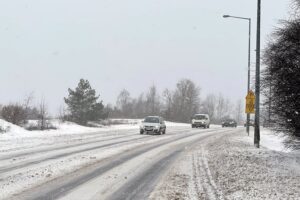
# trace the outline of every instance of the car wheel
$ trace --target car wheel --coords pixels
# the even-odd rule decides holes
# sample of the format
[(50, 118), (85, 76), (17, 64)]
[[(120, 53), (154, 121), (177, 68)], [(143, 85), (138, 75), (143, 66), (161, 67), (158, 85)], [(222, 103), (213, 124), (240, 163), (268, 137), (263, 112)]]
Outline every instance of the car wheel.
[(145, 132), (142, 130), (140, 130), (140, 134), (143, 134)]
[(159, 135), (162, 135), (163, 133), (161, 128), (158, 132)]

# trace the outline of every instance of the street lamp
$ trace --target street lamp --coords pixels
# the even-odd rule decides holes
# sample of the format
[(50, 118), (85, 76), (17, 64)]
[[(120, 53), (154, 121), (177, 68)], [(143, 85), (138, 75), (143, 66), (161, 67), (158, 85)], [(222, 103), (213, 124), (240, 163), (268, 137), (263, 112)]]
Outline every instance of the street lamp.
[[(246, 20), (249, 22), (249, 29), (248, 46), (248, 72), (247, 89), (247, 93), (249, 93), (250, 89), (250, 75), (251, 59), (251, 18), (240, 17), (228, 15), (223, 15), (223, 18), (232, 18)], [(250, 118), (250, 114), (247, 114), (247, 118), (246, 127), (247, 127), (246, 129), (249, 137), (249, 128)]]

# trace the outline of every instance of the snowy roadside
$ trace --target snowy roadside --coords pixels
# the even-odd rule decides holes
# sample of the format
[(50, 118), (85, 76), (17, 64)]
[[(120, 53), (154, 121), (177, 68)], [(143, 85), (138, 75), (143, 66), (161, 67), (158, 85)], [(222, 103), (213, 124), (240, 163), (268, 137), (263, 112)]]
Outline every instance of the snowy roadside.
[[(265, 148), (269, 148), (268, 149), (280, 152), (284, 152), (287, 153), (292, 151), (292, 149), (290, 149), (284, 145), (285, 140), (289, 139), (288, 138), (287, 136), (282, 133), (275, 133), (269, 129), (263, 128), (260, 131), (260, 145)], [(254, 138), (254, 132), (252, 129), (250, 132), (250, 137), (244, 137), (240, 139), (243, 139), (245, 141), (254, 143), (253, 142)]]
[[(246, 136), (242, 129), (239, 133), (227, 134), (210, 139), (196, 147), (186, 152), (175, 164), (162, 180), (160, 184), (152, 194), (151, 199), (239, 199), (243, 200), (268, 199), (276, 200), (287, 199), (299, 199), (300, 193), (300, 155), (296, 152), (280, 152), (264, 148), (257, 149), (253, 145), (253, 140)], [(270, 147), (277, 145), (272, 143)], [(270, 138), (267, 134), (266, 138)]]
[(83, 126), (70, 122), (61, 122), (58, 120), (53, 120), (52, 119), (51, 124), (58, 129), (54, 130), (36, 131), (30, 131), (26, 130), (23, 128), (12, 124), (1, 119), (0, 120), (0, 126), (7, 130), (7, 131), (1, 134), (0, 133), (0, 138), (3, 139), (23, 138), (30, 137), (37, 137), (41, 136), (44, 137), (61, 136), (59, 135), (75, 134), (88, 133), (102, 131), (107, 131), (116, 129), (118, 130), (129, 129), (133, 129), (138, 127), (137, 123), (132, 123), (116, 125), (107, 126), (99, 127), (87, 127)]
[[(118, 121), (123, 120), (123, 124), (115, 124), (106, 126), (94, 127), (87, 127), (83, 126), (70, 122), (61, 122), (58, 120), (51, 120), (51, 124), (58, 129), (54, 130), (36, 131), (28, 131), (21, 127), (12, 124), (1, 119), (0, 120), (0, 125), (6, 132), (0, 134), (0, 139), (11, 139), (15, 138), (36, 137), (40, 137), (38, 136), (47, 137), (58, 136), (70, 134), (78, 134), (95, 132), (99, 132), (115, 130), (121, 130), (138, 129), (142, 120), (143, 119), (112, 119)], [(170, 122), (166, 122), (167, 127), (189, 127), (191, 124), (183, 123)]]

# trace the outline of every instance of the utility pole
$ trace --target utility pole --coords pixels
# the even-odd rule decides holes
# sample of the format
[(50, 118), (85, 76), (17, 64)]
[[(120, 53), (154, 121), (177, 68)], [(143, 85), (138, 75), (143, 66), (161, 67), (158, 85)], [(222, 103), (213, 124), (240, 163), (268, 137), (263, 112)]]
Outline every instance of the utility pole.
[(261, 0), (258, 0), (257, 9), (257, 32), (256, 51), (256, 75), (255, 94), (256, 98), (255, 103), (255, 123), (254, 140), (254, 144), (258, 149), (260, 145), (260, 42), (261, 14)]

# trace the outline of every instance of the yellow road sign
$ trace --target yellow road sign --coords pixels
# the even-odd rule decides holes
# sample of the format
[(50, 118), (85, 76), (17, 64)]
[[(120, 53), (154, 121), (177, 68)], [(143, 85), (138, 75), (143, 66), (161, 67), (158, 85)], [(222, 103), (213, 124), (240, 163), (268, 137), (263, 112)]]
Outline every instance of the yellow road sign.
[(246, 97), (246, 107), (245, 111), (247, 114), (251, 114), (255, 113), (255, 96), (253, 91), (249, 91), (247, 96)]

